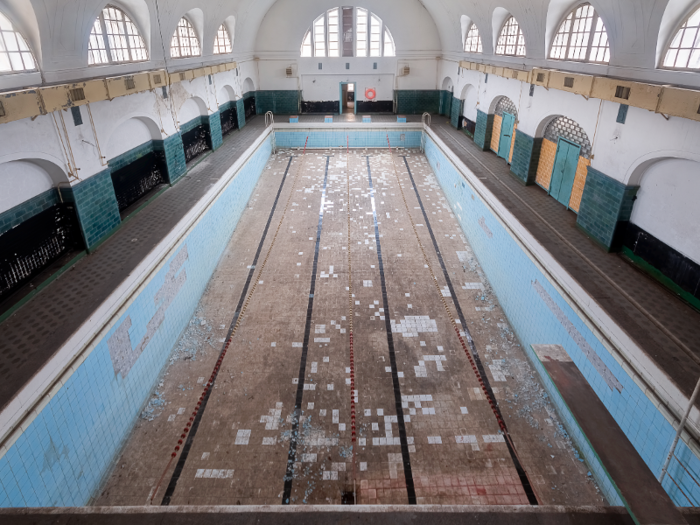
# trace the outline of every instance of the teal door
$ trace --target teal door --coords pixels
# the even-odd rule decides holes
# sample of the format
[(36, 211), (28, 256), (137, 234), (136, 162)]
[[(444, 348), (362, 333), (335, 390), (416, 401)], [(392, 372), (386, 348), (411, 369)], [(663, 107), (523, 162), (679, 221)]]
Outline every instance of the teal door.
[(515, 117), (511, 114), (504, 112), (502, 117), (501, 134), (499, 142), (498, 156), (503, 158), (508, 161), (510, 154)]
[(574, 182), (577, 167), (580, 153), (580, 146), (571, 142), (560, 138), (558, 144), (550, 186), (549, 193), (562, 204), (568, 207)]

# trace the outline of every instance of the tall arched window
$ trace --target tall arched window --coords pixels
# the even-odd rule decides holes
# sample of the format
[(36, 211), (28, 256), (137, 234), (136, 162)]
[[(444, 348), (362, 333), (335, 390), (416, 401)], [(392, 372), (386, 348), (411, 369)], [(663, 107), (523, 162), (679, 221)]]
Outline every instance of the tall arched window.
[(226, 54), (232, 52), (232, 44), (229, 32), (224, 23), (218, 29), (215, 39), (214, 46), (214, 54)]
[(550, 58), (554, 59), (604, 63), (610, 63), (610, 51), (608, 37), (604, 23), (591, 4), (583, 4), (574, 9), (566, 18), (561, 25), (554, 39), (550, 53)]
[(13, 27), (12, 23), (0, 12), (0, 73), (16, 72), (23, 71), (30, 71), (36, 69), (36, 63), (24, 37), (17, 31)]
[(465, 43), (464, 48), (465, 52), (474, 53), (482, 53), (482, 43), (478, 28), (477, 28), (476, 24), (472, 23), (469, 28), (465, 39)]
[(511, 15), (504, 24), (501, 31), (497, 42), (496, 51), (496, 55), (513, 56), (525, 56), (526, 52), (525, 41), (523, 33), (516, 19)]
[(89, 41), (89, 65), (115, 63), (136, 62), (149, 60), (144, 41), (135, 25), (123, 11), (113, 6), (108, 5), (102, 11), (95, 21), (92, 28)]
[(698, 9), (688, 17), (678, 30), (670, 44), (663, 63), (663, 67), (682, 69), (700, 69), (700, 9)]
[(171, 40), (171, 58), (183, 58), (197, 56), (201, 54), (199, 41), (192, 25), (188, 19), (183, 16), (180, 20)]
[(379, 17), (366, 9), (350, 7), (343, 7), (330, 9), (314, 21), (311, 28), (307, 31), (302, 41), (301, 50), (301, 57), (368, 57), (395, 56), (396, 49), (392, 34)]

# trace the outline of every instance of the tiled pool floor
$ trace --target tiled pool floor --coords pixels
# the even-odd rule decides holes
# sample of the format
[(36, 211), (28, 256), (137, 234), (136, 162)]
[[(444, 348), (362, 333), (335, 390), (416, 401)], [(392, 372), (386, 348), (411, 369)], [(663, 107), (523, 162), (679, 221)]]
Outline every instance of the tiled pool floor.
[[(358, 504), (407, 504), (413, 489), (418, 504), (528, 504), (528, 499), (498, 425), (445, 310), (444, 301), (456, 319), (454, 299), (459, 302), (521, 462), (542, 505), (605, 505), (584, 463), (579, 461), (466, 241), (424, 156), (410, 151), (407, 159), (457, 298), (451, 297), (422, 211), (402, 158), (393, 158), (406, 201), (402, 197), (388, 150), (350, 152), (335, 151), (311, 151), (291, 161), (254, 273), (245, 310), (221, 368), (175, 486), (171, 482), (179, 457), (168, 466), (171, 454), (215, 366), (289, 161), (289, 151), (272, 157), (191, 322), (175, 348), (171, 362), (97, 499), (96, 506), (160, 504), (169, 485), (172, 505), (277, 505), (288, 497), (291, 504), (341, 504), (344, 494), (356, 491)], [(352, 448), (351, 382), (349, 343), (351, 304), (353, 321), (357, 442)], [(291, 438), (298, 443), (285, 484)], [(348, 252), (352, 258), (352, 298), (348, 297)], [(306, 356), (302, 387), (299, 383), (300, 363)], [(294, 425), (295, 402), (301, 409), (301, 419)], [(309, 298), (312, 275), (316, 277), (313, 298)], [(376, 232), (381, 250), (382, 274), (380, 268)], [(386, 327), (392, 327), (391, 348)], [(397, 414), (397, 400), (405, 423)]]

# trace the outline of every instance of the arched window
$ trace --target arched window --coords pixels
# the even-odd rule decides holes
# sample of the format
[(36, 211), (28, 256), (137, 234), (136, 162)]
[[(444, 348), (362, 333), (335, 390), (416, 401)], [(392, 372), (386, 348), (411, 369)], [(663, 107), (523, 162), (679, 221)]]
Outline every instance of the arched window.
[(226, 54), (232, 52), (232, 44), (229, 32), (224, 23), (218, 29), (215, 39), (214, 46), (214, 54)]
[(554, 59), (604, 63), (609, 63), (610, 59), (609, 41), (604, 23), (591, 4), (584, 4), (579, 6), (570, 13), (562, 23), (554, 39), (550, 53), (550, 58)]
[(183, 17), (180, 20), (171, 40), (171, 58), (183, 58), (201, 55), (199, 41), (193, 27), (187, 18)]
[(35, 70), (36, 66), (34, 58), (25, 40), (21, 34), (14, 29), (10, 21), (0, 12), (0, 73), (27, 71)]
[(477, 28), (476, 24), (472, 23), (469, 28), (466, 36), (464, 48), (465, 52), (474, 53), (482, 53), (482, 43), (478, 28)]
[(503, 26), (497, 42), (496, 51), (496, 55), (513, 56), (525, 56), (526, 52), (525, 41), (523, 33), (518, 23), (514, 17), (510, 16), (506, 21)]
[(700, 9), (698, 9), (688, 17), (676, 33), (668, 48), (663, 64), (664, 67), (682, 69), (700, 69)]
[(108, 5), (102, 11), (95, 21), (92, 28), (89, 41), (89, 65), (114, 63), (137, 62), (149, 60), (144, 41), (135, 25), (123, 11), (113, 6)]
[(301, 57), (371, 57), (394, 56), (396, 52), (394, 39), (389, 29), (385, 26), (380, 18), (366, 9), (350, 7), (343, 7), (330, 9), (314, 21), (311, 28), (306, 33), (302, 41), (301, 50)]

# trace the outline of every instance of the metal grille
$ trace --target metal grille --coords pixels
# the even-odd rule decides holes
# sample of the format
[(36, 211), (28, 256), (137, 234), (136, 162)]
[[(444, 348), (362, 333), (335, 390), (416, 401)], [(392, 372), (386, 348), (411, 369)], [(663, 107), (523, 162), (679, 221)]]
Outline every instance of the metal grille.
[(165, 182), (160, 165), (156, 156), (154, 153), (150, 153), (125, 167), (112, 173), (112, 179), (119, 210), (121, 211), (140, 199), (157, 186)]
[(201, 125), (184, 134), (182, 138), (185, 152), (185, 161), (188, 163), (206, 150), (210, 149), (209, 142), (209, 135), (205, 127)]
[(2, 117), (6, 116), (6, 114), (3, 103), (0, 100), (0, 117)]
[(162, 79), (160, 74), (154, 74), (153, 77), (154, 83), (159, 85), (160, 84), (162, 83)]
[(85, 100), (86, 98), (83, 88), (75, 88), (69, 90), (71, 100), (74, 102), (79, 101)]
[(234, 107), (226, 110), (221, 113), (221, 121), (222, 135), (226, 135), (232, 131), (232, 130), (237, 128), (237, 111)]
[(497, 104), (495, 110), (495, 114), (502, 116), (504, 112), (510, 113), (517, 118), (518, 115), (517, 110), (513, 102), (507, 97), (502, 97)]
[(135, 89), (135, 81), (133, 76), (125, 76), (124, 79), (126, 89), (129, 90)]
[(5, 298), (65, 253), (77, 247), (79, 232), (74, 209), (61, 203), (33, 217), (11, 230), (0, 236), (0, 299)]
[(567, 117), (562, 116), (554, 119), (545, 129), (544, 137), (552, 142), (557, 143), (560, 137), (577, 144), (581, 147), (581, 155), (585, 158), (590, 158), (592, 146), (587, 135), (577, 122)]

